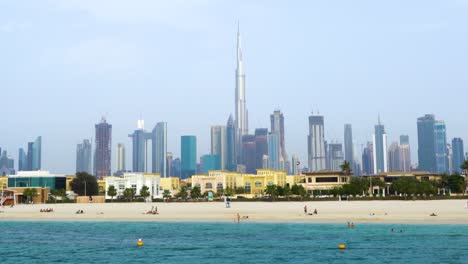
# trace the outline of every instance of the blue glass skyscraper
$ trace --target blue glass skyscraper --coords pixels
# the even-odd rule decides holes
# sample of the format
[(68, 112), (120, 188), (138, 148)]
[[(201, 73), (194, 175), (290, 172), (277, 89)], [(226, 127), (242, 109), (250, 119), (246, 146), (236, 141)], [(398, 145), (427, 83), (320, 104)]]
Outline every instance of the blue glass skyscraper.
[(160, 177), (167, 177), (166, 172), (167, 174), (167, 123), (163, 122), (157, 123), (152, 132), (152, 173), (160, 173)]
[(185, 179), (189, 178), (196, 173), (197, 165), (196, 160), (197, 156), (196, 141), (196, 136), (182, 136), (181, 139), (181, 179)]
[(281, 147), (280, 144), (280, 134), (277, 132), (272, 132), (268, 134), (268, 168), (273, 169), (279, 170), (280, 168)]
[(462, 173), (462, 169), (460, 167), (463, 163), (465, 161), (464, 152), (463, 140), (460, 138), (453, 138), (452, 143), (452, 147), (453, 155), (452, 162), (453, 171), (458, 173)]
[(434, 126), (435, 148), (436, 170), (437, 173), (444, 173), (448, 172), (447, 148), (446, 131), (446, 127), (444, 122), (442, 121), (436, 121)]
[(419, 163), (418, 170), (426, 171), (431, 172), (436, 172), (435, 143), (434, 129), (435, 123), (435, 116), (429, 114), (417, 119), (418, 141), (418, 161)]
[(144, 129), (144, 120), (138, 120), (137, 125), (137, 130), (134, 131), (134, 133), (129, 135), (132, 139), (133, 146), (132, 157), (133, 172), (147, 172), (147, 142), (151, 137), (151, 133), (146, 132)]
[(380, 122), (380, 118), (379, 117), (378, 123), (379, 124), (375, 126), (375, 133), (373, 137), (373, 141), (374, 169), (374, 173), (379, 174), (377, 173), (387, 172), (388, 170), (387, 159), (387, 134), (386, 136), (384, 125), (383, 126)]

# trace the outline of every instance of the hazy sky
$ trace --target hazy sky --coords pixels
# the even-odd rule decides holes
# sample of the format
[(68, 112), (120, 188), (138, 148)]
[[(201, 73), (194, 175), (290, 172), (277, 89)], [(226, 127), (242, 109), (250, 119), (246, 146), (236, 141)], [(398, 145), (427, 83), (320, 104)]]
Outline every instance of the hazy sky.
[(468, 77), (468, 0), (447, 1), (373, 1), (252, 1), (170, 0), (166, 1), (70, 0), (30, 1), (0, 0), (0, 93), (3, 112), (0, 121), (0, 146), (15, 158), (16, 168), (19, 147), (25, 147), (39, 135), (43, 137), (43, 168), (55, 173), (74, 173), (76, 144), (86, 138), (94, 138), (94, 126), (104, 114), (113, 126), (113, 170), (115, 166), (115, 148), (118, 142), (125, 143), (127, 150), (127, 167), (131, 168), (131, 142), (128, 136), (136, 127), (136, 120), (142, 116), (149, 131), (160, 121), (168, 121), (168, 150), (179, 156), (181, 135), (194, 134), (198, 140), (198, 156), (210, 152), (210, 126), (224, 124), (234, 109), (236, 34), (238, 20), (241, 28), (246, 76), (246, 92), (250, 132), (259, 127), (269, 127), (269, 114), (276, 109), (282, 110), (285, 117), (287, 150), (289, 154), (297, 153), (305, 165), (307, 158), (308, 115), (313, 111), (324, 115), (326, 140), (343, 142), (343, 124), (352, 123), (355, 143), (359, 145), (370, 140), (379, 112), (389, 137), (389, 144), (401, 134), (410, 134), (414, 163), (417, 156), (416, 118), (430, 112), (446, 122), (448, 139), (461, 137), (467, 140), (466, 104)]

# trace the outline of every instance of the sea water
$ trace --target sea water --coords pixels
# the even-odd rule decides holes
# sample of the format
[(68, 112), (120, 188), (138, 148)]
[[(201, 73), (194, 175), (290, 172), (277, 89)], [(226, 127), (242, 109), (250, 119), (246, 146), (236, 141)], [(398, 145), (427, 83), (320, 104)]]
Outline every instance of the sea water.
[[(468, 225), (405, 225), (357, 224), (353, 230), (345, 224), (251, 223), (192, 223), (104, 222), (0, 222), (0, 263), (201, 263), (394, 263), (468, 263)], [(137, 248), (136, 243), (140, 237), (145, 245)], [(347, 250), (338, 250), (338, 244), (346, 244)]]

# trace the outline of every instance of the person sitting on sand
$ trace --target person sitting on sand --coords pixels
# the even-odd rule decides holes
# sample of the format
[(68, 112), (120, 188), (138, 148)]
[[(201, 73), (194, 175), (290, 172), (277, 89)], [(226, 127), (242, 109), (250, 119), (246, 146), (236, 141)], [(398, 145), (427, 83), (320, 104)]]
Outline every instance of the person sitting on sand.
[(438, 216), (434, 213), (431, 213), (430, 216)]
[(318, 215), (317, 209), (314, 209), (314, 210), (313, 214), (317, 214)]
[(250, 217), (248, 216), (242, 216), (242, 219), (248, 219)]

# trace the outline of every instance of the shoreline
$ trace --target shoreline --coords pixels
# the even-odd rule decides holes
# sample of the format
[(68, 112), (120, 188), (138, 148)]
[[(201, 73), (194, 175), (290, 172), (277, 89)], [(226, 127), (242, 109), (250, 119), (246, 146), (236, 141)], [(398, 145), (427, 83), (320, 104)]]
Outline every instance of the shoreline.
[[(431, 200), (429, 201), (348, 201), (298, 202), (233, 202), (230, 208), (225, 208), (225, 203), (215, 202), (193, 203), (179, 203), (175, 202), (165, 203), (121, 203), (89, 204), (48, 204), (18, 205), (12, 208), (0, 208), (0, 223), (20, 221), (31, 222), (135, 222), (212, 223), (234, 223), (237, 213), (246, 219), (241, 219), (241, 223), (326, 224), (345, 224), (350, 221), (359, 224), (386, 224), (431, 225), (468, 225), (468, 211), (466, 200)], [(319, 214), (311, 215), (303, 213), (305, 205), (311, 214), (316, 208)], [(156, 206), (159, 214), (144, 214)], [(53, 208), (55, 212), (38, 212), (42, 209)], [(84, 214), (75, 214), (79, 210), (83, 210)], [(430, 216), (433, 212), (437, 216)]]

